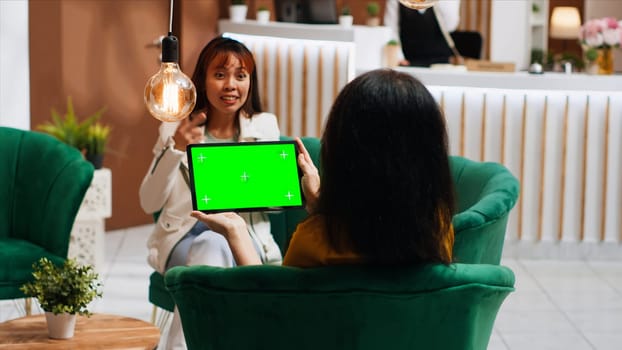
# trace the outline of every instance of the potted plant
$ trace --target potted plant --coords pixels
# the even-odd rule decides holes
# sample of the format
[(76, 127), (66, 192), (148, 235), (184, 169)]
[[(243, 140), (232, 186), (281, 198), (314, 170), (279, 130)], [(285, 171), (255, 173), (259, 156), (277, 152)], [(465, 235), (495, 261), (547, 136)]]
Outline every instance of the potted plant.
[(399, 44), (397, 40), (393, 39), (388, 41), (384, 48), (384, 62), (385, 66), (390, 67), (395, 67), (399, 65), (399, 50), (401, 50), (401, 46)]
[[(99, 122), (105, 108), (99, 110), (87, 117), (82, 122), (76, 114), (72, 102), (71, 95), (67, 99), (67, 110), (62, 117), (54, 108), (51, 113), (53, 119), (37, 126), (37, 130), (47, 133), (67, 144), (78, 149), (84, 155), (87, 160), (91, 161), (92, 157), (90, 152), (96, 152), (97, 148), (92, 145), (94, 140), (105, 146), (110, 129)], [(96, 124), (100, 125), (95, 131), (90, 128)], [(91, 135), (94, 131), (98, 133), (95, 138)], [(100, 169), (97, 166), (93, 164), (95, 168)], [(106, 149), (104, 147), (98, 149)]]
[(366, 9), (368, 16), (366, 23), (369, 26), (378, 26), (380, 23), (379, 13), (380, 11), (380, 7), (378, 3), (374, 1), (367, 3)]
[(230, 20), (233, 22), (243, 22), (246, 20), (247, 10), (247, 5), (245, 0), (232, 0), (231, 3), (229, 10), (230, 14)]
[(348, 6), (344, 6), (343, 8), (342, 6), (341, 12), (339, 18), (339, 24), (344, 27), (351, 27), (353, 23), (353, 17), (351, 14), (350, 8)]
[(101, 284), (98, 280), (99, 276), (94, 271), (92, 265), (79, 265), (75, 259), (66, 259), (63, 265), (57, 266), (50, 260), (44, 257), (33, 265), (33, 281), (25, 283), (20, 289), (27, 296), (36, 298), (46, 313), (46, 319), (50, 338), (59, 339), (67, 339), (73, 336), (75, 326), (76, 314), (90, 316), (91, 314), (88, 309), (88, 304), (97, 297), (102, 297), (100, 289)]
[(256, 18), (258, 23), (265, 24), (269, 23), (270, 17), (270, 12), (267, 6), (262, 5), (258, 7), (257, 12)]

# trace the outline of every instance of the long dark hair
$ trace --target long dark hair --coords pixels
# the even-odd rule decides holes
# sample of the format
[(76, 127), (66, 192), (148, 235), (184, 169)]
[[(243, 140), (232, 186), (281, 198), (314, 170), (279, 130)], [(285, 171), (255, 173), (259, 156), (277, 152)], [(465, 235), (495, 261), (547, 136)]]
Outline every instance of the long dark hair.
[(218, 36), (210, 41), (202, 50), (197, 61), (192, 80), (195, 85), (197, 94), (197, 100), (193, 112), (200, 111), (206, 108), (209, 119), (210, 105), (206, 95), (206, 80), (207, 70), (210, 63), (215, 62), (222, 65), (226, 64), (231, 54), (238, 58), (243, 66), (250, 75), (250, 83), (249, 96), (241, 108), (250, 118), (253, 114), (262, 112), (261, 103), (258, 86), (259, 86), (257, 77), (255, 60), (252, 54), (245, 45), (238, 41), (226, 37)]
[(322, 177), (317, 212), (325, 217), (329, 239), (338, 250), (346, 243), (371, 263), (390, 264), (421, 262), (438, 262), (449, 263), (451, 259), (451, 248), (446, 242), (453, 242), (450, 229), (451, 220), (454, 210), (454, 192), (448, 158), (448, 141), (444, 117), (433, 97), (421, 82), (410, 75), (387, 69), (380, 69), (363, 74), (345, 86), (338, 96), (329, 114), (322, 139), (321, 155)]

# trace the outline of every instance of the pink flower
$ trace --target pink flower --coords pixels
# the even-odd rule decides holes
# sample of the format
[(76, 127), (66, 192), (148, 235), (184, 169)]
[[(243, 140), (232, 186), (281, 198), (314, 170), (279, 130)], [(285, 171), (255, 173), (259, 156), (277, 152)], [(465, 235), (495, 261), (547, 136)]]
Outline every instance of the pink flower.
[(620, 31), (615, 29), (608, 29), (604, 31), (603, 31), (602, 35), (604, 43), (605, 44), (610, 46), (614, 46), (619, 44), (620, 40)]
[(607, 18), (603, 18), (603, 20), (605, 23), (606, 28), (612, 29), (616, 29), (619, 27), (618, 23), (615, 18), (611, 17), (605, 17)]
[(600, 19), (593, 19), (585, 22), (580, 31), (579, 36), (581, 43), (589, 47), (599, 48), (618, 47), (622, 41), (622, 24), (612, 17), (607, 17)]

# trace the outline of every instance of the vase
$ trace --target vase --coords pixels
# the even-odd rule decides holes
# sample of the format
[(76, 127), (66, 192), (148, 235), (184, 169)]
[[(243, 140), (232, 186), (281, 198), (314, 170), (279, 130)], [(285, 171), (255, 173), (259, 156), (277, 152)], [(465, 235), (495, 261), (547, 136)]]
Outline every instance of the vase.
[(614, 63), (613, 50), (610, 48), (605, 48), (601, 49), (598, 49), (598, 56), (596, 61), (598, 65), (598, 74), (605, 75), (609, 75), (613, 74), (614, 68), (613, 70)]
[(73, 337), (75, 328), (76, 318), (76, 314), (60, 313), (62, 314), (55, 314), (51, 312), (47, 312), (45, 313), (48, 330), (48, 334), (49, 338), (56, 339), (68, 339)]
[(343, 27), (349, 28), (352, 27), (353, 21), (353, 16), (349, 15), (340, 15), (338, 19), (339, 24)]
[(243, 22), (246, 20), (247, 10), (247, 5), (231, 5), (229, 8), (230, 18), (231, 22)]

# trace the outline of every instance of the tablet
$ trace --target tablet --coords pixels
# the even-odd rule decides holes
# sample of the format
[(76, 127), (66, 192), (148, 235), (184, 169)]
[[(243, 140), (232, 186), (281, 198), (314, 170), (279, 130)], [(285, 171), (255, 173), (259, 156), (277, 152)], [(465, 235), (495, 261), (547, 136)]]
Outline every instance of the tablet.
[(297, 164), (297, 149), (295, 141), (273, 141), (269, 142), (235, 143), (209, 143), (188, 145), (187, 150), (189, 177), (193, 209), (207, 213), (231, 211), (281, 210), (291, 208), (303, 208), (304, 200), (300, 180), (302, 173)]

